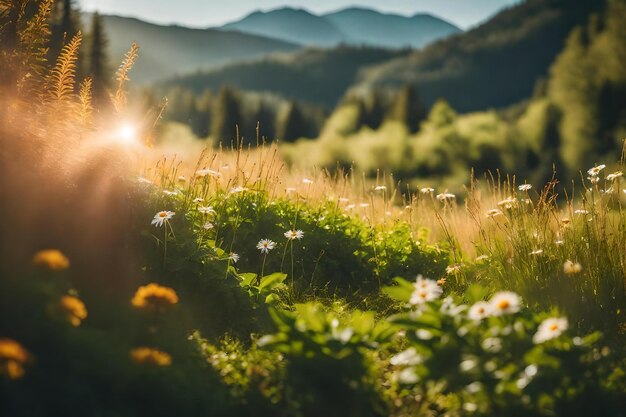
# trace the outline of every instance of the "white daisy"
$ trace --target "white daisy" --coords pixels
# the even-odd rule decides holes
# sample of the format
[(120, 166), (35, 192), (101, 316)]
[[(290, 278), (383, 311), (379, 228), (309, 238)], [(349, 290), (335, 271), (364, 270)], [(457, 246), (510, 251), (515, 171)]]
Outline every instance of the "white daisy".
[(241, 193), (246, 191), (249, 190), (245, 187), (240, 186), (233, 188), (228, 192), (231, 194)]
[(164, 194), (168, 196), (177, 196), (179, 193), (176, 191), (167, 190), (163, 190), (163, 194)]
[(501, 210), (497, 209), (491, 209), (493, 210), (489, 210), (486, 215), (489, 218), (494, 218), (498, 216), (502, 216), (504, 214)]
[(602, 170), (607, 166), (603, 164), (602, 164), (592, 168), (587, 171), (588, 175), (592, 176), (590, 177), (594, 177), (598, 176), (601, 171)]
[(463, 264), (453, 264), (455, 265), (451, 265), (446, 268), (446, 273), (449, 274), (455, 274), (460, 272), (462, 268)]
[(206, 222), (203, 224), (203, 228), (206, 230), (210, 230), (214, 228), (214, 225), (210, 222)]
[(204, 202), (204, 199), (199, 197), (192, 200), (193, 203), (198, 204)]
[(566, 318), (548, 318), (542, 322), (539, 326), (537, 331), (533, 337), (533, 341), (536, 345), (552, 339), (560, 336), (563, 332), (567, 330), (568, 326), (568, 322)]
[(589, 211), (584, 209), (579, 209), (574, 211), (575, 214), (580, 214), (584, 215), (589, 214)]
[(307, 184), (309, 185), (314, 183), (314, 181), (310, 179), (306, 178), (305, 177), (302, 181), (302, 183)]
[(517, 188), (521, 191), (530, 191), (528, 190), (532, 189), (532, 185), (528, 184), (524, 184), (522, 185), (521, 185)]
[(276, 243), (268, 239), (263, 239), (258, 242), (256, 247), (261, 251), (261, 253), (269, 254), (270, 251), (275, 248), (276, 244)]
[(418, 275), (416, 282), (413, 284), (414, 290), (411, 295), (409, 303), (413, 305), (417, 305), (436, 300), (443, 292), (440, 286), (433, 280), (428, 279), (424, 279), (421, 275)]
[(221, 176), (222, 175), (218, 172), (210, 169), (203, 169), (196, 171), (196, 175), (200, 177), (204, 177), (209, 176), (215, 178), (220, 178)]
[(196, 209), (199, 211), (199, 212), (206, 215), (211, 214), (215, 214), (215, 211), (212, 206), (201, 206)]
[(285, 237), (290, 240), (301, 240), (304, 234), (302, 230), (289, 230), (284, 233), (284, 235)]
[(163, 226), (163, 224), (169, 221), (175, 214), (174, 212), (170, 211), (161, 211), (156, 214), (152, 220), (151, 224), (156, 226), (157, 227)]
[(613, 173), (606, 176), (606, 178), (608, 181), (612, 181), (618, 178), (623, 176), (623, 175), (622, 171), (617, 171)]
[(375, 191), (383, 191), (387, 189), (387, 187), (383, 185), (379, 185), (374, 188)]
[(455, 195), (446, 191), (446, 192), (439, 194), (436, 197), (436, 199), (442, 202), (454, 200), (456, 197)]
[(529, 253), (529, 255), (534, 256), (540, 255), (544, 252), (543, 251), (542, 249), (538, 249), (536, 250), (535, 250)]
[(469, 309), (468, 316), (471, 320), (479, 321), (487, 317), (491, 314), (491, 309), (492, 307), (490, 303), (483, 301), (479, 301), (472, 305), (473, 306)]
[(240, 258), (240, 257), (237, 253), (231, 252), (230, 253), (228, 257), (229, 260), (234, 263), (237, 263)]
[(506, 291), (496, 293), (491, 299), (490, 302), (491, 314), (495, 316), (499, 316), (507, 314), (513, 314), (517, 312), (521, 309), (521, 300), (520, 296), (513, 292)]
[(423, 187), (425, 188), (421, 188), (420, 191), (423, 194), (432, 194), (435, 190), (434, 188), (428, 187)]
[(568, 260), (564, 263), (563, 268), (563, 270), (565, 274), (569, 275), (573, 275), (581, 272), (582, 271), (582, 267), (580, 263)]
[(475, 258), (476, 263), (477, 262), (481, 262), (489, 259), (489, 256), (487, 255), (481, 255)]

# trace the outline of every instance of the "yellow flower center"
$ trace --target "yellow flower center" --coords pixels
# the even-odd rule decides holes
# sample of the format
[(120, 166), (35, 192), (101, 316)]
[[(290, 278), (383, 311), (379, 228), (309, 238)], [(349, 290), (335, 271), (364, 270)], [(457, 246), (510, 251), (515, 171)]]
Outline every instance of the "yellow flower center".
[(165, 212), (161, 212), (160, 211), (159, 216), (163, 218), (166, 217), (167, 217), (167, 213)]
[(549, 328), (550, 331), (554, 332), (558, 330), (558, 325), (554, 324), (552, 324)]
[(507, 310), (510, 306), (510, 302), (507, 300), (501, 300), (497, 305), (499, 309), (503, 310)]

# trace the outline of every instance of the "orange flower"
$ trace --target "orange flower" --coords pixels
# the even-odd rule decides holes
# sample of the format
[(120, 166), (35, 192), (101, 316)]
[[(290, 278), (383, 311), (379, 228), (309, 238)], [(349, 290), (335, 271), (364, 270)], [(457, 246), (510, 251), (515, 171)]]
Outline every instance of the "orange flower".
[(158, 285), (159, 284), (151, 283), (147, 285), (139, 287), (131, 301), (132, 305), (137, 308), (142, 309), (162, 311), (178, 303), (178, 297), (175, 291), (171, 288)]
[(2, 338), (0, 341), (0, 375), (5, 374), (7, 375), (9, 379), (18, 379), (24, 375), (24, 365), (31, 361), (31, 354), (17, 342), (14, 339)]
[(170, 366), (172, 362), (171, 356), (167, 353), (153, 348), (145, 347), (140, 347), (131, 350), (130, 355), (132, 361), (137, 364), (145, 364), (157, 366)]
[(33, 263), (38, 266), (52, 271), (59, 271), (67, 269), (70, 265), (69, 259), (64, 255), (61, 251), (53, 249), (48, 249), (37, 252), (33, 258)]
[(79, 298), (72, 296), (67, 295), (62, 297), (59, 303), (59, 307), (61, 311), (66, 317), (69, 322), (74, 326), (79, 326), (84, 319), (88, 316), (87, 310), (83, 302)]

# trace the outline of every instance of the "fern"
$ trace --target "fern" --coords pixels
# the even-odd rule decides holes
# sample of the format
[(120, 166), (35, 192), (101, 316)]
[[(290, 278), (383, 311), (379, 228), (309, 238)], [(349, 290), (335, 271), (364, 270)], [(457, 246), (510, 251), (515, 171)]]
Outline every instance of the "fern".
[(80, 104), (79, 115), (83, 125), (83, 127), (88, 128), (91, 126), (93, 109), (92, 102), (92, 80), (89, 76), (83, 80), (80, 86), (78, 98)]
[[(21, 90), (25, 83), (33, 86), (25, 92), (28, 93), (33, 89), (37, 89), (41, 82), (46, 69), (48, 47), (46, 46), (47, 40), (50, 36), (49, 21), (51, 10), (54, 0), (42, 0), (35, 15), (27, 21), (24, 29), (20, 30), (18, 34), (22, 51), (22, 62), (25, 67), (25, 72), (18, 84)], [(33, 82), (33, 76), (37, 77)]]
[(69, 101), (73, 96), (75, 83), (76, 63), (82, 38), (80, 32), (72, 38), (70, 42), (63, 47), (56, 64), (48, 78), (47, 92), (47, 102), (58, 103)]
[(128, 73), (132, 68), (138, 55), (139, 46), (133, 42), (130, 49), (125, 56), (125, 57), (116, 74), (116, 79), (118, 84), (116, 93), (111, 97), (116, 111), (117, 113), (121, 113), (125, 107), (127, 102), (125, 87), (127, 81), (129, 81)]

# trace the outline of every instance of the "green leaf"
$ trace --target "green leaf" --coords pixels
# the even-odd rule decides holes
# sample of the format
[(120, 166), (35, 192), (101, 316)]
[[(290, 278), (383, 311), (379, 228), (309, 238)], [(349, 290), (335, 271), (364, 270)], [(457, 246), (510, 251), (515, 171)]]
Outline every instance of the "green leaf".
[(287, 274), (281, 273), (274, 273), (263, 277), (259, 286), (259, 291), (270, 290), (275, 288), (283, 283), (287, 277)]

